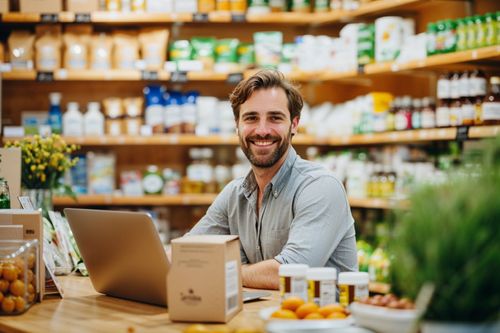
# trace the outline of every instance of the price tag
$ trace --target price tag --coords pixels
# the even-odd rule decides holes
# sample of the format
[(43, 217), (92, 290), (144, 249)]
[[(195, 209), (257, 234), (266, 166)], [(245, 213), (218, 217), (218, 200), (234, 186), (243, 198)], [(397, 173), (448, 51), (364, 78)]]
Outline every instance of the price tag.
[(36, 79), (36, 81), (41, 82), (50, 82), (54, 81), (54, 74), (53, 72), (39, 71), (41, 72), (37, 72)]
[(243, 73), (231, 73), (229, 74), (228, 75), (227, 80), (226, 82), (230, 84), (237, 84), (241, 81), (243, 80)]
[(170, 78), (170, 82), (175, 83), (184, 83), (188, 82), (187, 72), (183, 71), (174, 71), (176, 72), (172, 72)]
[(468, 140), (469, 136), (469, 126), (459, 126), (461, 127), (457, 127), (457, 131), (456, 138), (457, 141), (463, 141)]
[(231, 14), (231, 21), (237, 23), (247, 22), (246, 21), (246, 15), (244, 14), (233, 14), (235, 13)]
[(156, 71), (152, 71), (144, 70), (142, 71), (141, 72), (141, 79), (147, 81), (158, 80), (159, 78), (158, 72)]
[(91, 21), (91, 14), (89, 13), (76, 13), (74, 22), (77, 23), (90, 23)]
[(204, 23), (209, 22), (209, 18), (208, 13), (193, 13), (192, 21), (195, 22), (202, 22)]
[(40, 15), (40, 22), (45, 23), (55, 23), (59, 22), (58, 15), (59, 14), (53, 13), (45, 13)]

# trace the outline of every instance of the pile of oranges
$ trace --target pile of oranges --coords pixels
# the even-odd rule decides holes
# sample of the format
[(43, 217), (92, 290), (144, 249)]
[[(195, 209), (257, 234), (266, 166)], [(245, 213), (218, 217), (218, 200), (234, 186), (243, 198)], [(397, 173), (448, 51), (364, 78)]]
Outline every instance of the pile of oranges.
[(348, 310), (339, 304), (331, 304), (320, 307), (315, 303), (311, 302), (306, 302), (300, 298), (295, 296), (284, 299), (279, 310), (277, 310), (271, 314), (271, 318), (282, 319), (302, 319), (309, 320), (332, 319), (345, 319), (349, 314)]

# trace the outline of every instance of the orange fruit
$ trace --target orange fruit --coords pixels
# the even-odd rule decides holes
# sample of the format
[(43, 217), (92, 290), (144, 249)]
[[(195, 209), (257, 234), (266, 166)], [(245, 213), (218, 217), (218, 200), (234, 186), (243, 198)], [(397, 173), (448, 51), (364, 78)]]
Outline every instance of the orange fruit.
[(296, 313), (290, 310), (284, 309), (279, 309), (271, 314), (271, 318), (282, 319), (298, 319)]
[(305, 303), (304, 300), (298, 297), (294, 296), (284, 299), (281, 305), (282, 310), (283, 309), (287, 309), (292, 311), (296, 311), (296, 309), (300, 306)]
[(344, 307), (339, 304), (329, 304), (322, 307), (320, 307), (318, 311), (322, 316), (326, 318), (329, 315), (334, 312), (339, 312), (343, 313), (344, 311)]
[(310, 314), (314, 312), (317, 312), (319, 308), (318, 305), (312, 302), (307, 302), (297, 308), (295, 312), (300, 319), (306, 318), (305, 317), (309, 314)]
[(317, 312), (315, 312), (308, 314), (305, 318), (304, 316), (304, 320), (320, 320), (325, 319), (321, 314)]
[(327, 317), (327, 319), (344, 319), (346, 318), (346, 314), (342, 312), (334, 312), (330, 313)]

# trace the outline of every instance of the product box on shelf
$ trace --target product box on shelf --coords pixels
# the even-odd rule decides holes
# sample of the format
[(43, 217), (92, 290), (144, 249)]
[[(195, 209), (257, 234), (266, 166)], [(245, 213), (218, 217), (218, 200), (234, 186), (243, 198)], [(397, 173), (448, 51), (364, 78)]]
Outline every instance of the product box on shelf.
[(27, 241), (32, 240), (38, 240), (38, 252), (36, 260), (37, 264), (36, 271), (38, 272), (37, 291), (39, 291), (39, 300), (42, 301), (45, 290), (45, 265), (43, 259), (43, 235), (42, 216), (40, 211), (30, 211), (18, 209), (4, 209), (0, 211), (0, 225), (8, 226), (19, 225), (23, 227), (23, 240)]
[(11, 0), (0, 0), (0, 13), (5, 13), (9, 12), (9, 1)]
[(66, 10), (70, 12), (83, 13), (88, 13), (96, 11), (98, 11), (99, 7), (99, 1), (97, 0), (66, 0)]
[(20, 193), (21, 185), (21, 149), (17, 148), (0, 148), (0, 178), (4, 178), (8, 183), (10, 195), (10, 202), (11, 208), (20, 208), (20, 205), (17, 199)]
[(62, 11), (62, 0), (20, 0), (20, 12), (29, 13), (57, 13)]
[(168, 275), (168, 303), (170, 319), (174, 321), (219, 322), (227, 322), (242, 309), (242, 297), (241, 264), (238, 237), (233, 235), (197, 235), (179, 238), (172, 241), (172, 263)]

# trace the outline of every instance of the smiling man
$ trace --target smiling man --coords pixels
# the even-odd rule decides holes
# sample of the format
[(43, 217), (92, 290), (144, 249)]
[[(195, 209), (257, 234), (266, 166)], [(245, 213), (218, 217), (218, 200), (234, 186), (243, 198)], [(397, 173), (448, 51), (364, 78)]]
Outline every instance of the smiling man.
[(239, 234), (241, 245), (242, 271), (243, 285), (247, 287), (271, 289), (279, 289), (278, 269), (280, 264), (303, 263), (313, 267), (335, 267), (340, 272), (357, 270), (357, 262), (354, 225), (345, 191), (341, 183), (328, 171), (318, 164), (300, 158), (291, 145), (292, 138), (297, 132), (303, 100), (298, 90), (277, 71), (263, 70), (239, 83), (230, 96), (241, 148), (253, 166), (246, 177), (235, 179), (223, 189), (205, 215), (188, 234)]

